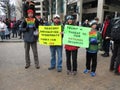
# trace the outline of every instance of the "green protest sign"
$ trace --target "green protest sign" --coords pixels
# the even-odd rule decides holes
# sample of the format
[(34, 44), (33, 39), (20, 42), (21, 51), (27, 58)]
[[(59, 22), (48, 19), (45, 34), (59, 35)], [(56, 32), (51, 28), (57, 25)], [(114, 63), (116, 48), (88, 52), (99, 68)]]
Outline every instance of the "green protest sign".
[(67, 25), (65, 25), (64, 31), (63, 44), (71, 45), (80, 47), (87, 48), (89, 45), (89, 33), (91, 29), (91, 28), (77, 26)]

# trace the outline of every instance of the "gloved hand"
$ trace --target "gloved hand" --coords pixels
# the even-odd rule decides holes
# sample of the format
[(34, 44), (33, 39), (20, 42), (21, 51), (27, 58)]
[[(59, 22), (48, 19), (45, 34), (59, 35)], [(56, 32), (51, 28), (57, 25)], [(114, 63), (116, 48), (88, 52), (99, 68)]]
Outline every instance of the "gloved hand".
[(95, 38), (91, 38), (90, 40), (90, 44), (97, 44), (97, 39)]

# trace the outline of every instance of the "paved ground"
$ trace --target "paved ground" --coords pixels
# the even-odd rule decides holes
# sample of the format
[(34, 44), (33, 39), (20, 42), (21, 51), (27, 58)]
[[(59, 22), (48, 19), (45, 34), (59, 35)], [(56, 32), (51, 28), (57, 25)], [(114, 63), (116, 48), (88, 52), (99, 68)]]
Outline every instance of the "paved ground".
[(109, 72), (109, 69), (110, 57), (108, 58), (104, 58), (100, 56), (101, 52), (99, 52), (98, 57), (97, 75), (96, 77), (92, 77), (88, 74), (83, 74), (83, 71), (85, 67), (85, 49), (79, 49), (78, 58), (78, 73), (76, 76), (68, 75), (66, 73), (65, 56), (65, 52), (63, 52), (63, 71), (60, 73), (59, 74), (56, 70), (50, 71), (48, 71), (49, 64), (50, 60), (50, 56), (49, 47), (43, 46), (38, 45), (38, 49), (40, 65), (41, 67), (39, 70), (35, 69), (34, 65), (32, 51), (31, 53), (31, 57), (32, 65), (29, 69), (25, 70), (24, 68), (25, 64), (24, 55), (24, 44), (23, 42), (19, 43), (1, 43), (0, 41), (0, 90), (120, 90), (120, 77), (113, 74), (114, 73)]
[(15, 38), (14, 38), (1, 40), (1, 39), (0, 37), (0, 42), (11, 42), (9, 43), (14, 42), (22, 42), (23, 40), (24, 39), (19, 39), (19, 37)]

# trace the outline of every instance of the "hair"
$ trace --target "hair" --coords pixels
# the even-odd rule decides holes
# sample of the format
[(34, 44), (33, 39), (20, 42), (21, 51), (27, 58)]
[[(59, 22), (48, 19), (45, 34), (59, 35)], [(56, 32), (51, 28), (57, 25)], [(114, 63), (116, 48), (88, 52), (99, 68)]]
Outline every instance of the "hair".
[(111, 16), (110, 15), (106, 15), (106, 19), (107, 19), (111, 20)]
[(97, 17), (93, 18), (98, 21), (100, 19)]

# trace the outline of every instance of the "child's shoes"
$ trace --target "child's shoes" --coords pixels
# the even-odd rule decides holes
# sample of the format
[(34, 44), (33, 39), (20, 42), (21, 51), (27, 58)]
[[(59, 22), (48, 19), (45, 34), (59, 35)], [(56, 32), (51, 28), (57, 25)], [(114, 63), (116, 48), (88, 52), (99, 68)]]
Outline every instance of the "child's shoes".
[(94, 72), (92, 72), (90, 73), (91, 77), (95, 77), (96, 75), (96, 73)]
[(82, 72), (86, 74), (90, 72), (88, 69), (86, 69)]

